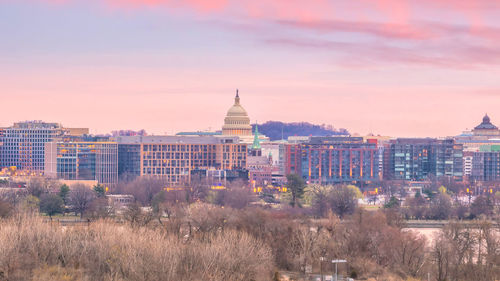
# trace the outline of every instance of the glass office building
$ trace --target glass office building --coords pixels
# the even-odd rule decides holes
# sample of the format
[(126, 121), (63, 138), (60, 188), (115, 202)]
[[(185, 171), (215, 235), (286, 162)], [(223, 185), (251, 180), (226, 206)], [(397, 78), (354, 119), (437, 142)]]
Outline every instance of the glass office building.
[(288, 144), (286, 150), (286, 174), (296, 173), (302, 176), (308, 183), (327, 184), (350, 183), (366, 182), (373, 181), (378, 179), (378, 172), (379, 162), (377, 144), (363, 142), (363, 138), (357, 137), (311, 137), (308, 141), (297, 144)]
[(89, 131), (88, 128), (65, 128), (57, 123), (48, 123), (40, 121), (15, 122), (13, 126), (5, 128), (0, 128), (0, 163), (1, 167), (15, 167), (19, 170), (27, 172), (33, 175), (41, 175), (44, 171), (45, 147), (45, 143), (67, 137), (74, 137), (86, 135)]
[(44, 170), (44, 155), (45, 143), (49, 142), (64, 135), (64, 130), (59, 123), (47, 123), (39, 121), (28, 121), (16, 123), (11, 127), (1, 129), (2, 133), (0, 136), (1, 147), (0, 148), (0, 163), (2, 167), (17, 167), (18, 170), (23, 170), (38, 174), (42, 174)]
[(141, 144), (126, 144), (120, 143), (118, 146), (118, 175), (121, 177), (126, 177), (132, 179), (136, 177), (141, 175)]
[(410, 139), (400, 138), (390, 142), (387, 153), (385, 155), (387, 159), (383, 159), (387, 164), (387, 169), (384, 173), (384, 178), (388, 180), (403, 180), (420, 181), (428, 179), (429, 176), (440, 177), (444, 176), (451, 177), (457, 181), (463, 180), (463, 145), (455, 143), (454, 139), (449, 139), (441, 140), (429, 138), (414, 138)]
[(500, 181), (500, 145), (485, 145), (480, 147), (480, 151), (473, 152), (472, 161), (472, 166), (471, 179), (475, 181)]

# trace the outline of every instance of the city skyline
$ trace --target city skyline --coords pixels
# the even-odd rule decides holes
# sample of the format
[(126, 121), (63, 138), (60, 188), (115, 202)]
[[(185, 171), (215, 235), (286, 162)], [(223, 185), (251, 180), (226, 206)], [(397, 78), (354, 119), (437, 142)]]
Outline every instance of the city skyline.
[(500, 53), (495, 46), (500, 40), (500, 21), (494, 17), (500, 6), (491, 0), (457, 4), (453, 1), (383, 1), (353, 1), (348, 4), (329, 1), (313, 1), (307, 4), (297, 2), (231, 1), (70, 1), (21, 1), (1, 0), (0, 27), (5, 33), (0, 49), (0, 81), (4, 106), (1, 127), (23, 120), (41, 120), (61, 123), (69, 127), (90, 127), (92, 133), (105, 133), (121, 129), (145, 129), (149, 133), (160, 134), (221, 128), (226, 111), (231, 105), (235, 89), (239, 87), (242, 101), (253, 123), (274, 120), (287, 122), (302, 121), (333, 126), (364, 135), (370, 133), (400, 137), (440, 137), (457, 135), (467, 128), (472, 130), (487, 112), (493, 123), (499, 123), (500, 117), (495, 111), (500, 105), (498, 76)]

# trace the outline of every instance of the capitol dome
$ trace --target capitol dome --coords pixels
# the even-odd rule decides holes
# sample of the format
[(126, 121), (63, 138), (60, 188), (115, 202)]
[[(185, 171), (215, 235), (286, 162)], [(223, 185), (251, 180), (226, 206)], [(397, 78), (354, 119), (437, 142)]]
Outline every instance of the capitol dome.
[(250, 124), (250, 119), (246, 111), (240, 104), (240, 98), (237, 89), (236, 93), (234, 105), (229, 109), (224, 120), (224, 124), (222, 128), (222, 134), (224, 135), (247, 136), (252, 135), (252, 128)]

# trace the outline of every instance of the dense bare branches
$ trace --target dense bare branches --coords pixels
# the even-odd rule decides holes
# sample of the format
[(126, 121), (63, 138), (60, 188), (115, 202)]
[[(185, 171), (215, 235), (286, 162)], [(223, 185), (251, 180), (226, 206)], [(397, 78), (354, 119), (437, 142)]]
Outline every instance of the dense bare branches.
[(144, 206), (150, 205), (152, 200), (155, 195), (166, 187), (166, 181), (158, 177), (137, 177), (132, 181), (120, 187), (119, 191), (120, 193), (129, 194), (133, 195), (136, 200)]
[(315, 215), (320, 216), (326, 216), (330, 211), (336, 214), (341, 218), (354, 212), (357, 206), (357, 197), (355, 189), (344, 185), (332, 186), (318, 186), (314, 185), (307, 188), (307, 195), (310, 197), (312, 209)]
[(3, 252), (0, 256), (0, 279), (5, 280), (31, 280), (36, 274), (37, 280), (50, 280), (50, 276), (60, 276), (65, 273), (76, 280), (243, 280), (269, 280), (272, 274), (273, 265), (271, 251), (267, 246), (246, 234), (232, 231), (207, 236), (205, 241), (195, 239), (181, 244), (177, 237), (162, 234), (158, 231), (146, 228), (134, 228), (103, 221), (92, 224), (87, 228), (68, 228), (64, 230), (58, 226), (51, 226), (34, 217), (19, 217), (14, 220), (0, 222), (0, 248)]
[(27, 190), (30, 195), (40, 198), (41, 195), (48, 192), (52, 185), (50, 181), (44, 178), (40, 177), (34, 177), (30, 179), (30, 180), (26, 185)]
[(482, 215), (486, 216), (490, 216), (493, 214), (494, 210), (494, 205), (493, 200), (491, 197), (485, 196), (478, 196), (471, 205), (471, 217), (472, 217), (476, 218), (481, 216)]
[(84, 213), (87, 211), (95, 197), (93, 190), (86, 186), (81, 184), (76, 184), (71, 186), (69, 194), (69, 202), (71, 206), (75, 213), (79, 213), (82, 219)]
[(444, 220), (449, 218), (451, 214), (452, 209), (451, 198), (446, 194), (440, 193), (433, 198), (430, 205), (428, 217), (439, 220)]
[[(329, 187), (309, 186), (300, 207), (282, 206), (278, 209), (249, 204), (254, 195), (242, 186), (230, 186), (224, 191), (210, 190), (205, 198), (211, 197), (211, 204), (198, 200), (188, 200), (183, 190), (162, 189), (161, 184), (152, 184), (141, 200), (114, 214), (104, 198), (95, 199), (95, 193), (88, 187), (72, 186), (69, 197), (83, 197), (88, 204), (79, 212), (96, 219), (113, 215), (113, 220), (90, 222), (78, 226), (62, 228), (56, 224), (45, 224), (33, 216), (14, 214), (14, 218), (0, 221), (0, 252), (6, 255), (0, 255), (0, 280), (56, 280), (62, 276), (69, 280), (270, 280), (275, 271), (290, 271), (303, 274), (306, 268), (318, 273), (320, 265), (319, 259), (347, 259), (348, 263), (343, 269), (343, 274), (357, 279), (378, 280), (425, 280), (428, 272), (432, 280), (443, 281), (480, 280), (492, 281), (500, 272), (499, 233), (494, 224), (484, 221), (461, 223), (453, 222), (443, 229), (432, 243), (415, 233), (403, 228), (402, 215), (413, 207), (423, 209), (422, 217), (430, 217), (430, 212), (441, 218), (453, 215), (449, 208), (452, 199), (443, 192), (429, 200), (416, 196), (400, 206), (379, 210), (367, 211), (362, 208), (348, 208), (345, 204), (356, 207), (356, 194), (351, 187), (337, 186)], [(159, 188), (161, 188), (150, 200), (148, 195)], [(38, 200), (22, 205), (37, 206)], [(69, 204), (75, 208), (75, 200), (68, 200)], [(311, 216), (311, 209), (318, 215)]]
[(225, 190), (216, 191), (215, 202), (216, 204), (237, 209), (241, 209), (247, 207), (251, 202), (255, 200), (255, 196), (250, 189), (243, 186), (232, 186)]
[(492, 227), (490, 222), (479, 222), (479, 227), (472, 227), (468, 224), (456, 222), (451, 223), (445, 227), (434, 242), (432, 251), (433, 265), (437, 281), (452, 280), (477, 280), (494, 281), (500, 274), (500, 254), (498, 250), (500, 246), (500, 234), (498, 230)]
[(14, 206), (7, 201), (0, 198), (0, 218), (5, 218), (10, 216), (13, 210), (12, 210)]

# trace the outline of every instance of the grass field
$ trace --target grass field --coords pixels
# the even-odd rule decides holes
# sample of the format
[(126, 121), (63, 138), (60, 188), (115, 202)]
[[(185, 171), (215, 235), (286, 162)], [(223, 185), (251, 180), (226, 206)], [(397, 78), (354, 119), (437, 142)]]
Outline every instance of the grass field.
[(370, 211), (374, 211), (378, 210), (384, 206), (381, 205), (360, 205), (358, 206), (366, 210)]

